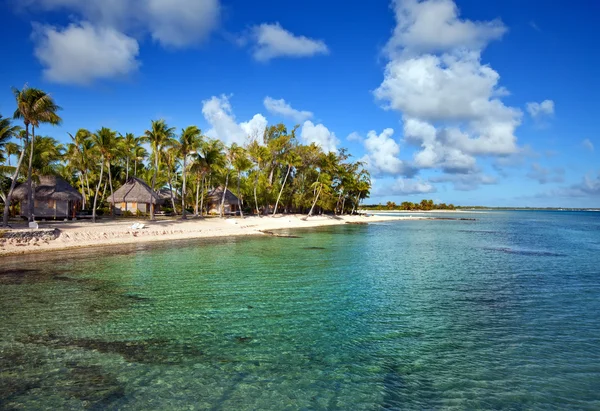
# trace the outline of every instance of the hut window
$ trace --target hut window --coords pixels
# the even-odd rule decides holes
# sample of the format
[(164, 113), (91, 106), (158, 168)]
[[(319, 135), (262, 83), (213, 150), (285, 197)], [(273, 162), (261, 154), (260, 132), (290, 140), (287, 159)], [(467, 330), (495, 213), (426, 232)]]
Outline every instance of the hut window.
[(52, 208), (51, 209), (55, 208), (55, 200), (49, 199), (48, 202), (48, 208)]
[(137, 208), (137, 202), (132, 202), (131, 205), (132, 203), (132, 208)]
[(126, 208), (126, 203), (124, 202), (121, 203), (121, 208), (122, 210), (126, 210), (127, 206)]

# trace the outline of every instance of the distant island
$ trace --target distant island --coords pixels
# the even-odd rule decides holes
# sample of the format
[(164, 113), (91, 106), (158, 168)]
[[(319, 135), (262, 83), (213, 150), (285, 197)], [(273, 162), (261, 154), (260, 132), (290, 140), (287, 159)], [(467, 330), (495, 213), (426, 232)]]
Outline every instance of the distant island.
[(600, 208), (579, 208), (557, 207), (520, 207), (516, 206), (512, 207), (484, 206), (478, 205), (456, 206), (452, 204), (441, 203), (437, 204), (432, 200), (423, 199), (421, 202), (415, 203), (406, 201), (398, 204), (389, 200), (386, 204), (378, 203), (380, 204), (362, 205), (362, 209), (381, 211), (424, 211), (447, 210), (495, 210), (516, 211), (520, 210), (529, 211), (541, 210), (554, 211), (600, 211)]

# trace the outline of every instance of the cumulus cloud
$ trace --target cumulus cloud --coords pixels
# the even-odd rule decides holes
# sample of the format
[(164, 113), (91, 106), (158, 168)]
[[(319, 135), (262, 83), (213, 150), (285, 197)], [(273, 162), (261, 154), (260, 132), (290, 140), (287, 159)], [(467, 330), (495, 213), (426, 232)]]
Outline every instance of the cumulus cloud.
[(207, 100), (203, 101), (202, 112), (206, 120), (212, 127), (206, 134), (212, 138), (218, 138), (228, 145), (232, 143), (243, 144), (250, 138), (262, 137), (267, 124), (267, 120), (262, 114), (256, 114), (249, 121), (238, 123), (234, 114), (228, 97), (222, 94), (220, 97), (214, 96)]
[(252, 29), (252, 40), (255, 44), (253, 55), (257, 61), (268, 61), (274, 58), (283, 57), (308, 57), (320, 54), (329, 54), (329, 50), (326, 44), (321, 40), (317, 40), (302, 36), (298, 36), (284, 29), (279, 23), (271, 24), (264, 23)]
[(310, 121), (305, 121), (302, 127), (300, 135), (301, 139), (307, 144), (315, 143), (322, 148), (325, 153), (332, 152), (337, 152), (337, 146), (340, 142), (337, 136), (321, 123), (316, 125)]
[(530, 170), (526, 176), (531, 179), (538, 181), (540, 184), (555, 183), (560, 183), (564, 182), (565, 169), (559, 167), (550, 169), (542, 166), (538, 163), (533, 163)]
[(138, 42), (122, 33), (111, 28), (103, 27), (96, 27), (86, 21), (80, 24), (72, 24), (62, 30), (49, 26), (37, 26), (34, 33), (35, 48), (34, 53), (44, 67), (44, 75), (47, 80), (60, 83), (88, 84), (96, 79), (124, 76), (138, 69), (139, 63), (137, 59), (139, 48)]
[(394, 180), (392, 184), (378, 189), (376, 195), (382, 196), (401, 195), (407, 195), (431, 193), (436, 192), (436, 188), (431, 184), (429, 182), (416, 179), (411, 179), (399, 177)]
[(535, 197), (540, 198), (547, 198), (564, 197), (568, 198), (577, 197), (600, 197), (600, 172), (595, 176), (585, 175), (579, 183), (570, 185), (570, 186), (551, 190), (537, 194)]
[(535, 102), (530, 102), (526, 104), (527, 111), (534, 120), (539, 120), (553, 116), (555, 107), (553, 100), (545, 100), (539, 103)]
[(450, 49), (462, 48), (469, 49), (482, 49), (489, 41), (500, 38), (506, 32), (506, 28), (500, 20), (485, 22), (475, 22), (468, 20), (460, 20), (459, 11), (453, 0), (394, 0), (392, 4), (395, 12), (397, 24), (392, 37), (387, 44), (386, 51), (390, 54), (403, 53), (407, 51), (417, 54), (443, 52)]
[(400, 152), (400, 147), (397, 142), (393, 139), (394, 129), (388, 128), (379, 134), (373, 130), (368, 133), (366, 138), (363, 142), (366, 152), (365, 156), (361, 159), (365, 164), (368, 170), (374, 175), (395, 175), (402, 174), (411, 176), (415, 174), (411, 167), (407, 166), (404, 161), (400, 160), (399, 156)]
[(452, 0), (398, 0), (393, 2), (397, 23), (395, 30), (385, 49), (389, 61), (385, 69), (383, 82), (374, 92), (376, 98), (382, 102), (384, 108), (402, 113), (405, 138), (408, 143), (422, 147), (414, 156), (415, 167), (438, 169), (451, 173), (471, 173), (476, 171), (477, 156), (505, 156), (518, 152), (515, 130), (520, 125), (522, 114), (520, 110), (505, 105), (500, 98), (508, 94), (507, 90), (499, 85), (499, 74), (489, 66), (481, 63), (481, 51), (491, 41), (500, 38), (507, 30), (500, 21), (476, 22), (460, 18), (458, 9)]
[[(64, 11), (69, 13), (72, 20), (77, 22), (66, 27), (37, 26), (34, 32), (35, 54), (42, 64), (47, 67), (46, 76), (51, 81), (80, 84), (89, 82), (94, 79), (118, 76), (131, 71), (139, 65), (135, 60), (139, 52), (138, 41), (147, 35), (164, 47), (177, 48), (191, 46), (204, 41), (218, 25), (221, 11), (220, 0), (104, 0), (100, 1), (82, 0), (14, 0), (17, 7), (35, 11)], [(68, 58), (74, 58), (74, 63)]]
[(313, 113), (309, 111), (300, 111), (295, 109), (283, 99), (276, 100), (268, 96), (264, 100), (264, 106), (270, 113), (284, 117), (289, 118), (299, 123), (307, 120), (313, 117)]
[(582, 147), (591, 152), (594, 152), (595, 147), (594, 146), (592, 142), (588, 139), (584, 139), (581, 144), (582, 146)]
[(470, 191), (478, 189), (482, 185), (492, 185), (497, 183), (497, 179), (493, 176), (488, 175), (477, 172), (469, 174), (447, 174), (431, 178), (430, 181), (437, 183), (452, 183), (455, 190), (464, 191)]
[(357, 132), (353, 132), (347, 136), (346, 139), (348, 141), (355, 142), (353, 141), (359, 142), (363, 141), (363, 139), (361, 135)]
[(146, 5), (145, 18), (152, 38), (164, 46), (171, 47), (184, 47), (201, 42), (217, 27), (220, 17), (220, 0), (149, 0), (141, 3)]

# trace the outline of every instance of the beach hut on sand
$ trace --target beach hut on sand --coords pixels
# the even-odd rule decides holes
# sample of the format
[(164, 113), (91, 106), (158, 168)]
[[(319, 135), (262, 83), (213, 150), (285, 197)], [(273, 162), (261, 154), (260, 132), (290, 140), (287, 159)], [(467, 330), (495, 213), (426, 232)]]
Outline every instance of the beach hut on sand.
[(131, 212), (135, 214), (138, 211), (145, 213), (150, 213), (150, 204), (155, 204), (155, 211), (158, 211), (160, 205), (165, 201), (161, 199), (158, 194), (152, 191), (151, 187), (146, 184), (143, 180), (135, 177), (131, 177), (124, 185), (114, 192), (112, 196), (109, 194), (107, 199), (110, 203), (114, 202), (115, 214), (121, 214), (126, 211)]
[[(58, 176), (47, 175), (45, 176), (40, 176), (38, 182), (32, 181), (32, 186), (34, 190), (34, 218), (56, 219), (74, 218), (78, 205), (83, 201), (82, 195), (64, 179)], [(20, 214), (23, 218), (28, 216), (27, 185), (24, 183), (16, 187), (13, 193), (13, 199), (20, 201)]]
[[(208, 214), (220, 214), (222, 198), (223, 196), (223, 187), (219, 186), (211, 190), (208, 194)], [(237, 214), (239, 211), (239, 205), (238, 198), (227, 188), (225, 195), (225, 201), (223, 207), (224, 209), (222, 214), (227, 215)]]

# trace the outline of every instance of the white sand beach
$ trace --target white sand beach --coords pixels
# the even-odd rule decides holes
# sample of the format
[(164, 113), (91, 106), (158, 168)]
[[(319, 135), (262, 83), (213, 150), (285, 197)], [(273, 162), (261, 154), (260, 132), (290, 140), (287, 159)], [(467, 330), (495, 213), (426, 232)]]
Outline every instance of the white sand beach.
[[(368, 215), (335, 217), (331, 216), (313, 216), (304, 221), (305, 215), (280, 215), (273, 217), (271, 216), (221, 219), (217, 218), (191, 219), (187, 220), (175, 219), (153, 221), (132, 219), (103, 219), (96, 223), (87, 221), (51, 222), (39, 222), (39, 229), (59, 229), (58, 236), (54, 239), (30, 239), (0, 238), (0, 256), (60, 250), (93, 246), (101, 246), (162, 241), (173, 241), (186, 239), (254, 235), (268, 235), (264, 231), (335, 225), (350, 223), (368, 223), (399, 220), (416, 219), (421, 217)], [(136, 223), (143, 223), (145, 228), (139, 229), (131, 228)], [(23, 228), (18, 231), (28, 232), (33, 230)]]

